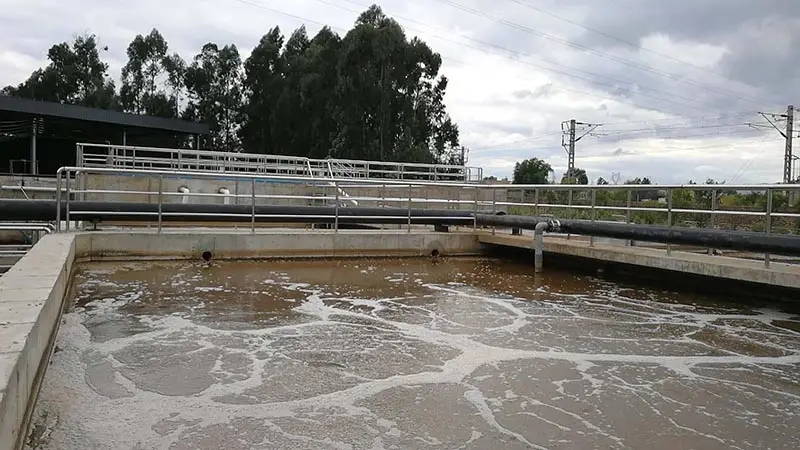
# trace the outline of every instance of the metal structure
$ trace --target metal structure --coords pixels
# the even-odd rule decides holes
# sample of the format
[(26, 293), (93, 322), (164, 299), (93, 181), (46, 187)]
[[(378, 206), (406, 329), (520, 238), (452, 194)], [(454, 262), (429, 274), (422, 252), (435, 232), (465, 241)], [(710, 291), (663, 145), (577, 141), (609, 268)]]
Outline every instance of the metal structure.
[[(253, 232), (257, 221), (290, 221), (299, 214), (304, 222), (329, 222), (337, 230), (340, 220), (376, 220), (389, 214), (393, 216), (389, 223), (398, 223), (398, 211), (403, 211), (409, 233), (413, 223), (457, 222), (462, 225), (471, 221), (474, 228), (481, 225), (509, 227), (508, 221), (499, 226), (481, 217), (516, 208), (527, 208), (531, 216), (540, 216), (543, 212), (558, 211), (557, 216), (583, 211), (591, 219), (574, 223), (600, 223), (598, 216), (601, 211), (610, 211), (631, 224), (633, 212), (656, 212), (666, 217), (667, 230), (691, 230), (676, 221), (677, 214), (699, 214), (709, 217), (713, 229), (716, 220), (726, 216), (744, 216), (765, 223), (764, 231), (747, 235), (754, 237), (774, 234), (773, 222), (778, 219), (800, 220), (800, 213), (775, 210), (772, 200), (776, 192), (800, 190), (800, 185), (628, 185), (579, 186), (575, 185), (509, 185), (462, 183), (445, 183), (423, 180), (406, 180), (335, 178), (314, 178), (298, 175), (269, 175), (245, 173), (128, 169), (102, 167), (64, 167), (57, 172), (55, 217), (61, 218), (69, 231), (72, 222), (92, 216), (103, 217), (141, 215), (161, 226), (168, 216), (187, 218), (193, 215), (197, 220), (224, 221), (220, 219), (208, 220), (216, 214), (221, 214), (232, 222), (249, 221)], [(216, 210), (200, 205), (180, 205), (196, 209), (181, 209), (167, 200), (171, 197), (219, 200), (222, 194), (181, 191), (167, 192), (162, 188), (165, 178), (207, 178), (252, 187), (249, 193), (228, 193), (238, 210)], [(150, 176), (152, 181), (150, 190), (88, 189), (80, 181), (91, 174)], [(717, 200), (719, 189), (766, 192), (766, 209), (759, 211), (726, 210), (719, 207)], [(114, 209), (114, 203), (83, 202), (86, 196), (95, 194), (117, 196), (131, 195), (148, 196), (150, 205), (137, 211)], [(308, 195), (307, 189), (287, 194), (256, 194), (255, 183), (294, 183), (300, 186), (334, 186), (327, 195)], [(707, 209), (680, 208), (675, 205), (672, 193), (682, 189), (711, 192), (711, 206)], [(278, 201), (292, 200), (307, 206), (320, 199), (331, 202), (334, 206), (325, 210), (310, 211), (269, 209)], [(635, 192), (655, 190), (663, 192), (665, 199), (656, 206), (642, 206), (631, 201)], [(623, 206), (602, 205), (597, 202), (597, 194), (604, 191), (627, 191), (627, 203)], [(340, 191), (361, 189), (373, 187), (369, 193), (350, 197), (354, 202), (378, 204), (380, 208), (368, 210), (343, 203)], [(562, 229), (569, 233), (603, 236), (598, 230), (584, 227), (566, 226)], [(545, 194), (554, 191), (566, 194), (566, 203), (546, 201)], [(419, 213), (424, 209), (458, 209), (453, 214)], [(443, 186), (456, 192), (455, 198), (431, 194), (441, 192)], [(527, 192), (516, 201), (510, 199), (509, 191)], [(668, 242), (671, 238), (663, 234), (649, 240)], [(648, 240), (647, 236), (638, 235), (637, 240)], [(765, 264), (769, 266), (769, 256), (765, 255)], [(60, 231), (63, 223), (59, 220), (57, 226)], [(725, 248), (724, 242), (720, 241), (719, 248)], [(569, 220), (562, 220), (562, 224), (570, 224)], [(73, 178), (73, 184), (64, 182)], [(629, 236), (623, 233), (612, 236)]]
[[(575, 164), (575, 144), (602, 124), (595, 124), (579, 122), (572, 118), (571, 120), (562, 122), (562, 146), (567, 151), (568, 161), (567, 171), (565, 175), (568, 177), (574, 176)], [(579, 136), (577, 136), (576, 126), (585, 127), (585, 131)]]
[[(783, 170), (783, 183), (792, 183), (796, 180), (793, 178), (792, 167), (794, 158), (793, 154), (794, 120), (794, 105), (789, 105), (785, 114), (760, 113), (769, 123), (773, 127), (785, 138), (785, 148)], [(786, 121), (785, 130), (780, 128), (775, 121), (769, 117), (785, 119)]]
[[(17, 260), (25, 255), (41, 238), (43, 234), (51, 233), (55, 231), (55, 227), (47, 221), (53, 216), (42, 217), (41, 222), (10, 222), (6, 221), (0, 222), (0, 232), (18, 232), (25, 237), (26, 242), (22, 244), (4, 244), (0, 245), (0, 273), (8, 270)], [(21, 201), (29, 203), (26, 199)]]
[(398, 180), (422, 180), (446, 182), (482, 182), (482, 168), (459, 165), (408, 163), (339, 159), (316, 159), (289, 156), (209, 151), (200, 150), (123, 146), (81, 143), (77, 145), (76, 166), (81, 167), (92, 167), (225, 173), (296, 176), (315, 179), (375, 179)]

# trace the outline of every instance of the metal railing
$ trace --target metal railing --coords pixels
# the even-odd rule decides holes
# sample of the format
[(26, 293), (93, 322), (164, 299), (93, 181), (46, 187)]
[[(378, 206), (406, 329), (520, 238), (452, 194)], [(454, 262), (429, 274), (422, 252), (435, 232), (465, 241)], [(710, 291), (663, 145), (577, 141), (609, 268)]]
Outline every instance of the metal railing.
[(143, 169), (255, 174), (318, 177), (328, 176), (332, 173), (337, 178), (351, 178), (440, 181), (453, 182), (478, 182), (482, 180), (482, 168), (456, 165), (389, 162), (329, 158), (325, 159), (316, 159), (288, 156), (223, 152), (199, 150), (127, 146), (102, 144), (78, 143), (77, 148), (76, 163), (78, 167), (135, 168)]
[(27, 242), (22, 244), (0, 244), (0, 271), (4, 271), (9, 269), (33, 247), (41, 238), (43, 234), (48, 234), (57, 230), (53, 224), (45, 222), (0, 222), (0, 231), (12, 231), (21, 233)]
[[(339, 230), (340, 208), (344, 208), (341, 185), (344, 180), (339, 178), (311, 178), (295, 176), (215, 173), (201, 172), (85, 167), (63, 167), (56, 172), (56, 217), (57, 231), (62, 231), (62, 216), (65, 231), (70, 231), (75, 214), (131, 215), (131, 212), (97, 211), (80, 211), (73, 209), (74, 202), (92, 195), (112, 196), (118, 199), (128, 196), (140, 196), (155, 197), (159, 209), (155, 212), (141, 212), (136, 215), (150, 216), (157, 221), (159, 233), (164, 220), (172, 213), (163, 211), (163, 205), (174, 196), (182, 202), (187, 198), (234, 200), (238, 206), (242, 198), (251, 206), (249, 215), (251, 231), (255, 232), (255, 225), (258, 219), (277, 216), (256, 213), (256, 206), (268, 204), (270, 200), (309, 202), (322, 200), (331, 201), (334, 206), (334, 214), (328, 215), (302, 216), (306, 218), (328, 219), (333, 222), (335, 231)], [(402, 186), (407, 195), (395, 197), (369, 195), (356, 197), (350, 196), (348, 200), (357, 204), (359, 200), (399, 205), (394, 208), (405, 208), (407, 212), (406, 219), (407, 231), (411, 232), (411, 227), (419, 218), (412, 215), (412, 204), (440, 203), (441, 199), (427, 199), (413, 196), (414, 188), (421, 186), (420, 182), (416, 182), (366, 179), (362, 181), (376, 186)], [(182, 176), (218, 181), (227, 180), (247, 185), (250, 189), (241, 189), (246, 193), (225, 191), (225, 193), (195, 192), (179, 189), (174, 192), (163, 189), (165, 180)], [(86, 188), (89, 175), (139, 175), (157, 179), (157, 190)], [(257, 193), (257, 185), (269, 184), (277, 181), (293, 181), (293, 189), (332, 186), (334, 195), (319, 196), (312, 192), (301, 192), (297, 194), (271, 194)], [(455, 219), (469, 220), (474, 224), (474, 216), (468, 207), (463, 216), (450, 216), (444, 217), (424, 216), (424, 220)], [(67, 182), (62, 190), (62, 180), (75, 177), (77, 187), (71, 188)], [(377, 217), (360, 216), (349, 214), (348, 219), (376, 219)], [(467, 184), (458, 188), (475, 190), (477, 185)], [(457, 203), (471, 205), (472, 201), (464, 200)], [(214, 213), (204, 213), (199, 216), (214, 216)], [(297, 216), (286, 216), (288, 222)], [(432, 181), (424, 185), (437, 186)], [(174, 213), (183, 216), (189, 213)], [(223, 214), (231, 217), (235, 215)]]
[[(145, 190), (107, 189), (86, 189), (86, 183), (75, 182), (83, 188), (64, 189), (67, 198), (83, 198), (87, 195), (103, 195), (122, 200), (127, 196), (147, 196), (148, 201), (161, 205), (173, 197), (220, 198), (219, 193), (173, 192), (163, 188), (165, 180), (182, 176), (217, 180), (228, 179), (251, 186), (250, 192), (230, 194), (234, 201), (253, 205), (253, 230), (256, 220), (255, 205), (278, 201), (310, 202), (317, 200), (332, 201), (337, 209), (329, 218), (338, 223), (338, 207), (345, 207), (342, 192), (348, 191), (351, 204), (373, 204), (386, 207), (406, 207), (410, 213), (412, 204), (434, 209), (458, 209), (470, 214), (481, 213), (498, 213), (583, 219), (593, 221), (611, 221), (658, 224), (678, 228), (696, 226), (691, 221), (702, 222), (704, 227), (725, 228), (732, 217), (745, 218), (747, 230), (768, 234), (780, 231), (779, 221), (790, 221), (794, 227), (789, 233), (800, 231), (800, 203), (793, 206), (794, 210), (776, 208), (776, 199), (780, 196), (780, 203), (795, 197), (800, 185), (610, 185), (596, 186), (574, 185), (515, 185), (459, 183), (441, 183), (423, 180), (406, 181), (323, 177), (310, 178), (291, 175), (234, 174), (185, 171), (79, 167), (64, 167), (57, 172), (57, 198), (62, 199), (62, 179), (67, 176), (80, 180), (90, 175), (108, 175), (125, 174), (158, 178), (157, 189)], [(763, 195), (763, 208), (733, 209), (722, 201), (731, 192), (738, 192), (742, 195)], [(300, 182), (292, 193), (274, 194), (256, 193), (256, 184), (272, 183), (282, 181)], [(681, 199), (686, 192), (705, 193), (697, 196), (708, 199), (706, 208), (687, 207)], [(332, 186), (333, 195), (319, 195), (302, 187)], [(70, 203), (66, 201), (66, 220), (69, 225)], [(764, 255), (765, 265), (770, 265), (770, 255)], [(673, 247), (668, 244), (666, 250), (669, 255)], [(160, 213), (156, 217), (160, 226), (162, 217)], [(591, 236), (589, 245), (594, 245), (595, 239)], [(408, 220), (409, 230), (413, 220)]]

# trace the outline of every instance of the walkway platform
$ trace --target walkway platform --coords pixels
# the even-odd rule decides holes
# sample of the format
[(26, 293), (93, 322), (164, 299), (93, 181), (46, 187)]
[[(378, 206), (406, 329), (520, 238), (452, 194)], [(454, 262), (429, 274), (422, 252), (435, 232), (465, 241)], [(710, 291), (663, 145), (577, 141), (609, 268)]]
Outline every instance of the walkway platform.
[[(618, 245), (596, 244), (591, 246), (589, 240), (577, 239), (568, 239), (544, 235), (544, 253), (553, 253), (611, 263), (632, 265), (648, 268), (748, 282), (793, 289), (800, 289), (800, 265), (772, 262), (767, 269), (764, 262), (729, 257), (673, 251), (668, 256), (664, 249), (622, 246)], [(533, 238), (529, 236), (518, 236), (502, 234), (479, 233), (479, 241), (483, 244), (529, 249), (533, 249)]]

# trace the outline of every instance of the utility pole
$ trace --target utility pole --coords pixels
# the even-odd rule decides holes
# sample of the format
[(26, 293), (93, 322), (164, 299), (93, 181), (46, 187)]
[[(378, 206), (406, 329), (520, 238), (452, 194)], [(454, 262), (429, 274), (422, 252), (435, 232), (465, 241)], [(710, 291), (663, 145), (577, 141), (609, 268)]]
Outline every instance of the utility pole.
[[(575, 144), (602, 124), (581, 123), (572, 118), (571, 120), (562, 122), (562, 146), (567, 151), (568, 161), (567, 176), (571, 176), (575, 168)], [(579, 137), (578, 134), (577, 126), (583, 127), (582, 133)]]
[[(787, 108), (786, 114), (759, 113), (785, 138), (785, 150), (783, 172), (783, 183), (791, 183), (794, 181), (792, 175), (793, 154), (792, 143), (793, 138), (794, 106), (790, 104)], [(785, 130), (779, 127), (774, 119), (775, 118), (786, 119), (786, 123)]]
[(792, 160), (793, 162), (792, 154), (793, 150), (792, 148), (793, 132), (794, 110), (793, 104), (787, 107), (787, 120), (785, 136), (785, 145), (784, 168), (784, 182), (791, 183), (795, 181), (792, 177)]

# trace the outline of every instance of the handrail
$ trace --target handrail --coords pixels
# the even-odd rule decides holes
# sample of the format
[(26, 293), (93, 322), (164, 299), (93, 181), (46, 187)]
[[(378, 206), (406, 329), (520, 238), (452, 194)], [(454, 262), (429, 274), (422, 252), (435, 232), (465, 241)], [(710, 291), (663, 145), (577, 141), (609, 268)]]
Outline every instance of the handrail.
[[(354, 185), (351, 178), (335, 178), (325, 177), (312, 180), (304, 176), (240, 173), (228, 173), (206, 172), (171, 170), (98, 167), (65, 166), (58, 169), (60, 173), (81, 171), (85, 173), (110, 173), (152, 175), (165, 174), (163, 175), (209, 178), (248, 179), (286, 181), (306, 181), (335, 182), (339, 183), (344, 187), (360, 187), (360, 185), (378, 186), (382, 185), (402, 187), (413, 186), (442, 186), (441, 182), (417, 180), (361, 179)], [(697, 184), (630, 185), (582, 185), (560, 184), (487, 184), (465, 183), (445, 183), (446, 187), (459, 187), (467, 189), (502, 190), (532, 190), (536, 189), (556, 191), (618, 191), (622, 190), (643, 191), (659, 191), (683, 189), (701, 191), (711, 190), (728, 191), (746, 190), (751, 191), (800, 191), (800, 184), (739, 184), (735, 185)]]
[[(78, 143), (76, 160), (80, 167), (98, 165), (110, 166), (120, 161), (134, 166), (138, 164), (163, 165), (169, 163), (171, 167), (176, 161), (175, 155), (180, 166), (193, 163), (199, 167), (212, 163), (217, 167), (221, 161), (223, 166), (233, 170), (237, 168), (258, 171), (260, 165), (252, 163), (263, 162), (266, 171), (268, 161), (279, 161), (285, 168), (310, 166), (310, 161), (320, 165), (333, 163), (345, 165), (358, 166), (360, 170), (365, 170), (368, 178), (372, 174), (384, 176), (394, 174), (410, 174), (422, 176), (433, 174), (444, 179), (470, 181), (480, 181), (481, 168), (462, 165), (422, 163), (409, 163), (329, 158), (323, 160), (294, 156), (242, 153), (236, 153), (189, 149), (176, 149), (136, 146), (123, 146), (108, 144)], [(169, 155), (164, 157), (136, 157), (136, 151), (165, 155)], [(94, 154), (86, 152), (87, 148), (104, 149), (102, 153)], [(479, 176), (477, 180), (471, 179), (476, 172)], [(422, 171), (414, 169), (435, 169)], [(129, 151), (131, 156), (125, 155)]]
[[(766, 222), (764, 233), (769, 234), (775, 229), (774, 219), (800, 219), (800, 212), (775, 211), (773, 203), (775, 192), (800, 190), (800, 185), (782, 184), (694, 185), (512, 185), (434, 182), (426, 180), (400, 180), (340, 177), (330, 167), (320, 176), (308, 160), (302, 175), (278, 175), (266, 174), (101, 167), (63, 167), (57, 172), (56, 203), (56, 218), (62, 218), (61, 207), (66, 208), (67, 231), (70, 226), (70, 202), (88, 194), (120, 196), (129, 195), (145, 195), (151, 198), (158, 197), (159, 210), (165, 200), (176, 197), (219, 197), (219, 193), (188, 192), (164, 192), (163, 179), (186, 177), (198, 179), (226, 180), (239, 186), (250, 183), (252, 187), (250, 194), (229, 194), (240, 205), (248, 200), (252, 208), (250, 215), (254, 227), (256, 219), (256, 203), (265, 199), (302, 201), (311, 200), (332, 201), (337, 211), (334, 216), (338, 225), (339, 209), (345, 199), (357, 206), (361, 202), (406, 209), (410, 212), (412, 205), (442, 205), (446, 208), (468, 210), (476, 217), (479, 212), (504, 213), (510, 207), (530, 207), (535, 214), (556, 210), (586, 211), (584, 217), (591, 216), (591, 221), (602, 221), (599, 212), (617, 212), (624, 223), (632, 223), (632, 213), (659, 213), (660, 221), (665, 217), (668, 227), (679, 227), (680, 214), (696, 214), (710, 218), (710, 227), (715, 227), (715, 218), (738, 216), (762, 219)], [(766, 193), (766, 211), (762, 205), (758, 210), (740, 210), (722, 209), (717, 205), (720, 195), (711, 195), (711, 209), (685, 208), (675, 202), (672, 194), (681, 189), (718, 192), (743, 190)], [(70, 187), (69, 183), (62, 190), (61, 181), (66, 175), (71, 179), (75, 173), (77, 178), (95, 174), (126, 175), (141, 175), (158, 178), (158, 192), (147, 190), (129, 190)], [(333, 194), (321, 196), (308, 194), (306, 190), (277, 194), (256, 194), (256, 182), (292, 181), (309, 186), (325, 185), (334, 187)], [(632, 192), (657, 191), (666, 192), (666, 197), (654, 206), (643, 206), (632, 201)], [(597, 200), (597, 193), (615, 191), (628, 191), (627, 205), (604, 205)], [(566, 204), (564, 196), (559, 199), (549, 196), (543, 199), (541, 194), (550, 190), (569, 193)], [(527, 201), (525, 194), (515, 201), (509, 195), (521, 191), (533, 193), (533, 198)], [(354, 195), (344, 189), (370, 187), (374, 189)], [(575, 196), (575, 192), (591, 194)], [(61, 231), (59, 219), (56, 230)], [(380, 186), (380, 195), (374, 188)], [(62, 203), (63, 194), (68, 200)], [(769, 265), (768, 255), (764, 264)], [(443, 192), (439, 188), (452, 189)], [(590, 246), (595, 242), (590, 237)]]

